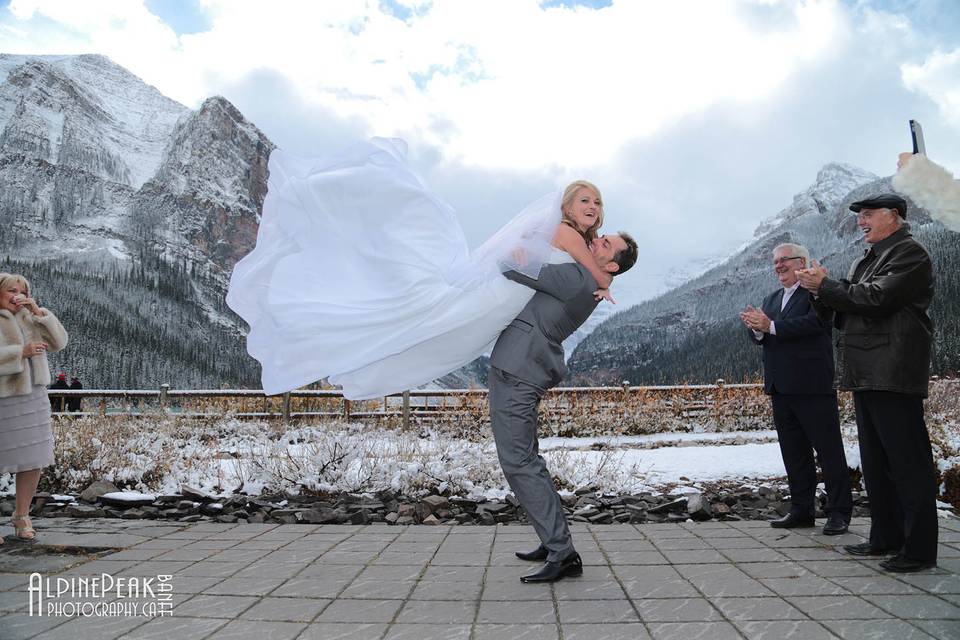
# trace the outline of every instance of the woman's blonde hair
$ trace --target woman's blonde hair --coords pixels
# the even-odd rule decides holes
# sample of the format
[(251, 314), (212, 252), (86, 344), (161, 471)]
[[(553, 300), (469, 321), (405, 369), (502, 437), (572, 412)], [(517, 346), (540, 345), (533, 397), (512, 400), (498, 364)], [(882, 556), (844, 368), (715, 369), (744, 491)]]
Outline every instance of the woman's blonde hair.
[(30, 285), (27, 279), (23, 276), (19, 274), (0, 273), (0, 290), (3, 290), (13, 282), (20, 284), (24, 288), (26, 296), (30, 297)]
[[(564, 191), (561, 204), (562, 221), (572, 227), (580, 233), (588, 243), (593, 240), (598, 236), (597, 230), (602, 226), (604, 217), (602, 196), (598, 188), (590, 182), (585, 180), (576, 180), (568, 185)], [(568, 210), (577, 192), (581, 188), (586, 188), (592, 191), (601, 202), (597, 218), (593, 225), (584, 232), (580, 231)]]

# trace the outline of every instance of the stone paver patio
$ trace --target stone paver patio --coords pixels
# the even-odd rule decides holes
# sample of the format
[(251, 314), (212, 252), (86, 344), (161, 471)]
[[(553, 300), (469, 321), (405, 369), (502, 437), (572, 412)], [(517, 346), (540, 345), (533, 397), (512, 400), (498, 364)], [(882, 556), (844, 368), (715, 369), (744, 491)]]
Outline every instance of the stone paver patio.
[[(44, 546), (5, 545), (0, 552), (0, 639), (112, 639), (117, 638), (303, 640), (516, 640), (769, 639), (862, 638), (879, 639), (960, 638), (960, 519), (941, 520), (939, 568), (918, 574), (894, 575), (878, 570), (878, 559), (857, 559), (842, 552), (840, 545), (861, 541), (868, 523), (857, 518), (846, 536), (825, 538), (818, 529), (778, 530), (761, 521), (630, 525), (573, 525), (575, 540), (585, 564), (584, 577), (546, 585), (521, 585), (517, 576), (538, 566), (515, 559), (512, 552), (537, 545), (531, 528), (514, 525), (498, 527), (283, 525), (201, 523), (189, 525), (152, 521), (47, 519), (36, 521)], [(46, 578), (110, 575), (114, 577), (172, 575), (173, 614), (161, 617), (58, 617), (29, 615), (28, 580), (34, 570)]]

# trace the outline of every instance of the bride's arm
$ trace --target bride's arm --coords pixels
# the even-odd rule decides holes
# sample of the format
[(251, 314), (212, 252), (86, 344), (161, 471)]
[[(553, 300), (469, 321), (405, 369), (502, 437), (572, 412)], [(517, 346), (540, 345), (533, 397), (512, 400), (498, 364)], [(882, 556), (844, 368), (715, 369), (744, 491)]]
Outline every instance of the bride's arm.
[(553, 245), (571, 255), (575, 260), (586, 268), (594, 278), (601, 289), (608, 289), (612, 281), (612, 274), (601, 269), (584, 241), (583, 237), (571, 227), (565, 224), (559, 224), (553, 240)]

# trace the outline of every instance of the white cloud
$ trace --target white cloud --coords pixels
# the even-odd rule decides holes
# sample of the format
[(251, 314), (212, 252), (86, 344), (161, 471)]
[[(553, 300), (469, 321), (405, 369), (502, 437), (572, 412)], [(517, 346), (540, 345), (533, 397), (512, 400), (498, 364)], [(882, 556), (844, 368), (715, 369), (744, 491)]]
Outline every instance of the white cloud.
[(828, 50), (839, 29), (841, 12), (834, 0), (813, 0), (785, 5), (762, 3), (749, 9), (777, 17), (775, 21), (749, 23), (743, 19), (744, 3), (737, 1), (646, 3), (620, 1), (600, 10), (541, 7), (535, 0), (468, 0), (434, 3), (428, 12), (421, 6), (406, 22), (380, 10), (376, 2), (361, 0), (315, 3), (293, 1), (203, 0), (211, 29), (179, 37), (137, 1), (13, 0), (9, 9), (28, 36), (2, 35), (4, 50), (31, 48), (30, 53), (66, 53), (96, 49), (192, 107), (208, 95), (211, 86), (236, 83), (253, 70), (268, 70), (285, 76), (304, 99), (346, 117), (362, 117), (378, 134), (415, 136), (440, 147), (445, 155), (475, 165), (529, 169), (550, 164), (574, 167), (611, 158), (625, 141), (650, 135), (681, 118), (723, 102), (762, 100), (789, 81), (792, 73)]
[(943, 118), (955, 126), (960, 127), (960, 47), (949, 53), (935, 52), (922, 65), (904, 64), (901, 68), (904, 84), (908, 88), (928, 96), (939, 108)]

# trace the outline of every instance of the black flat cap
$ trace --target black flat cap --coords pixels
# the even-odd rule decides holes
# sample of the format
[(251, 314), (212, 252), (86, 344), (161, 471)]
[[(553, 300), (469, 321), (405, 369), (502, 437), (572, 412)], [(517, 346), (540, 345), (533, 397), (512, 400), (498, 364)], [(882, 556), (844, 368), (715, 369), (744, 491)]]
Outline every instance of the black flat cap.
[(905, 219), (908, 207), (905, 199), (895, 194), (887, 193), (852, 203), (849, 210), (859, 213), (863, 209), (876, 209), (883, 208), (896, 209), (901, 218)]

